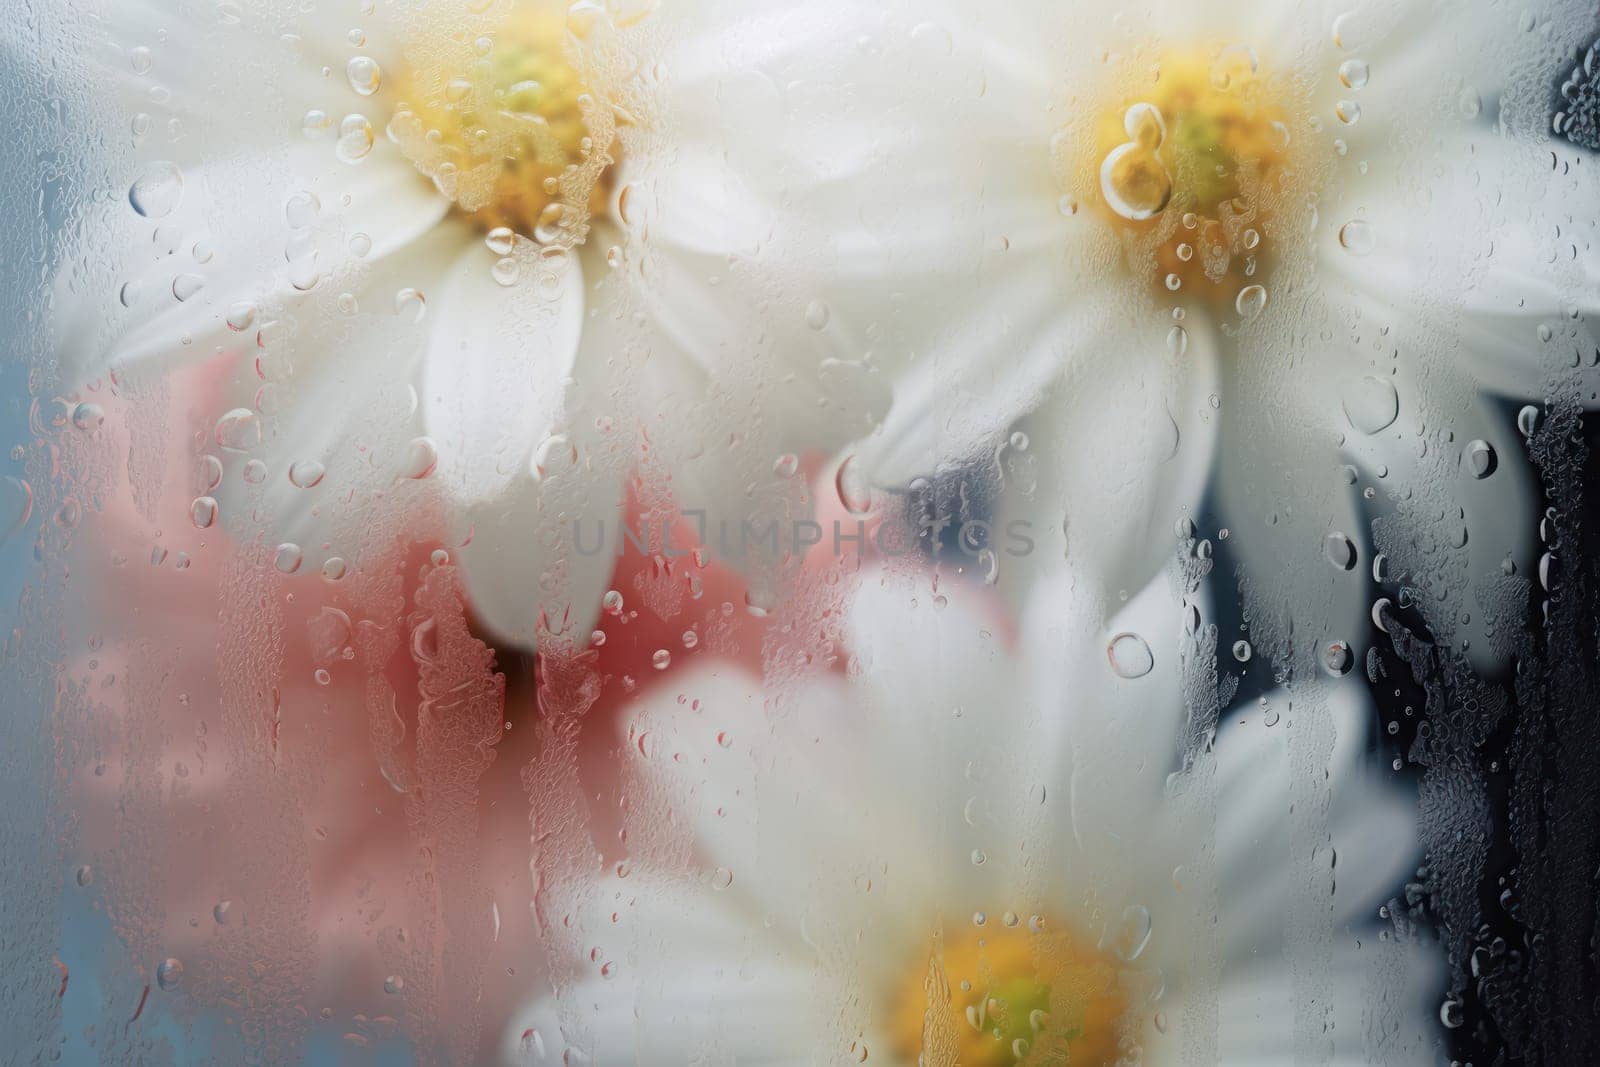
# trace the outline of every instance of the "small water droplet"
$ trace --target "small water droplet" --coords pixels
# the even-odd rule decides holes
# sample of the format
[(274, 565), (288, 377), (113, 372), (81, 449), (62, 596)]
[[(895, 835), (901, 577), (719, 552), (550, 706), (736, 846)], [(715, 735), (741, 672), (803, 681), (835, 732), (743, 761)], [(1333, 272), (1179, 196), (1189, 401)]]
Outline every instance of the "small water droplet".
[(1497, 468), (1497, 456), (1492, 446), (1485, 440), (1475, 439), (1467, 445), (1463, 455), (1470, 473), (1474, 479), (1488, 478)]
[(1386, 379), (1369, 375), (1347, 384), (1341, 391), (1342, 406), (1353, 427), (1365, 434), (1376, 434), (1391, 425), (1397, 417), (1399, 404), (1398, 395), (1392, 383)]
[(1354, 255), (1365, 256), (1372, 252), (1376, 243), (1376, 237), (1372, 225), (1365, 220), (1358, 219), (1347, 222), (1341, 227), (1338, 235), (1341, 246)]
[(1120, 925), (1114, 941), (1115, 951), (1118, 957), (1126, 962), (1132, 962), (1138, 959), (1148, 945), (1153, 931), (1152, 915), (1147, 908), (1141, 905), (1129, 905), (1123, 910)]
[(408, 445), (400, 470), (400, 477), (408, 479), (418, 480), (427, 478), (436, 470), (439, 457), (436, 443), (430, 437), (420, 436), (413, 439)]
[(351, 164), (362, 162), (371, 152), (375, 141), (374, 131), (370, 121), (363, 114), (353, 113), (348, 115), (341, 121), (335, 151), (338, 158), (343, 162)]
[(204, 530), (209, 528), (214, 524), (218, 509), (217, 501), (209, 496), (201, 496), (194, 499), (190, 509), (190, 517), (193, 525), (198, 529)]
[(1235, 304), (1236, 310), (1241, 317), (1247, 320), (1253, 319), (1260, 315), (1267, 305), (1267, 292), (1263, 286), (1252, 284), (1241, 289), (1236, 298)]
[(1358, 555), (1356, 546), (1350, 538), (1340, 532), (1332, 532), (1327, 535), (1324, 542), (1326, 559), (1338, 569), (1346, 571), (1351, 570), (1356, 566)]
[(171, 291), (176, 299), (181, 302), (186, 302), (200, 292), (204, 286), (204, 280), (201, 276), (191, 273), (184, 273), (177, 276), (172, 283)]
[(1342, 641), (1334, 641), (1325, 646), (1322, 657), (1323, 665), (1328, 674), (1337, 677), (1348, 675), (1354, 665), (1355, 659), (1353, 651), (1349, 645)]
[(303, 552), (299, 545), (291, 542), (285, 542), (278, 546), (275, 553), (274, 564), (278, 571), (285, 574), (294, 574), (299, 568), (303, 560)]
[(226, 317), (226, 322), (229, 329), (236, 332), (241, 332), (249, 329), (255, 322), (258, 311), (256, 305), (247, 301), (241, 301), (230, 305)]
[(320, 210), (320, 199), (312, 191), (302, 190), (290, 196), (285, 206), (285, 217), (288, 224), (292, 229), (306, 229), (313, 225)]
[(75, 407), (71, 416), (71, 421), (76, 428), (85, 432), (91, 432), (98, 429), (104, 421), (104, 411), (99, 405), (91, 402), (82, 402)]
[(562, 475), (575, 469), (578, 463), (577, 447), (571, 439), (564, 434), (556, 433), (547, 437), (536, 447), (533, 459), (532, 471), (536, 478), (542, 480)]
[(1108, 661), (1116, 674), (1127, 679), (1136, 679), (1149, 674), (1154, 666), (1153, 656), (1148, 644), (1140, 635), (1130, 632), (1124, 632), (1113, 636), (1107, 647)]
[(1368, 64), (1362, 60), (1351, 58), (1341, 63), (1338, 69), (1338, 75), (1341, 82), (1346, 88), (1358, 90), (1363, 88), (1368, 84), (1370, 72)]
[(872, 509), (872, 495), (869, 483), (856, 458), (851, 455), (840, 465), (835, 479), (838, 496), (848, 511), (855, 515), (865, 515)]
[(159, 161), (150, 164), (130, 188), (128, 196), (131, 206), (139, 215), (149, 218), (163, 218), (175, 210), (182, 198), (184, 180), (180, 168), (173, 162)]
[(157, 983), (162, 990), (171, 991), (180, 985), (184, 976), (184, 965), (180, 960), (174, 957), (169, 957), (160, 963), (156, 970)]
[(259, 420), (255, 413), (246, 408), (235, 408), (221, 416), (215, 426), (214, 437), (218, 444), (225, 449), (236, 451), (246, 451), (259, 445), (261, 440), (261, 432)]
[(488, 231), (485, 237), (486, 247), (497, 256), (508, 256), (514, 251), (516, 236), (513, 230), (507, 227), (497, 227)]
[(371, 56), (358, 55), (351, 58), (346, 65), (346, 73), (351, 88), (361, 96), (370, 96), (377, 92), (381, 85), (382, 73), (379, 64)]
[(403, 288), (396, 292), (394, 304), (396, 314), (406, 321), (416, 323), (422, 320), (426, 312), (426, 299), (423, 293), (413, 288)]
[(323, 464), (315, 460), (299, 460), (291, 464), (288, 474), (291, 484), (298, 488), (305, 489), (313, 488), (321, 482), (325, 475), (325, 468)]

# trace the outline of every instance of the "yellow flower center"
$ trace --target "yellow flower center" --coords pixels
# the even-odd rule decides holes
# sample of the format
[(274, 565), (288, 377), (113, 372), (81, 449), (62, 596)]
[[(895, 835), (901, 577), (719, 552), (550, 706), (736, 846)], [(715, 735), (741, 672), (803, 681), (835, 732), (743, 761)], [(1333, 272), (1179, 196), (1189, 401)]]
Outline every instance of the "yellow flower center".
[(1002, 1067), (1022, 1063), (1114, 1064), (1136, 1025), (1121, 985), (1119, 963), (1112, 955), (1071, 934), (1046, 927), (1041, 920), (1019, 923), (1010, 918), (1004, 923), (963, 930), (941, 944), (937, 938), (929, 958), (920, 957), (893, 994), (888, 1027), (896, 1063), (972, 1067)]
[(414, 164), (467, 217), (488, 233), (506, 228), (546, 244), (578, 244), (586, 236), (591, 215), (604, 210), (615, 151), (613, 114), (590, 92), (574, 62), (562, 7), (535, 3), (521, 5), (495, 33), (472, 42), (436, 42), (434, 49), (419, 49), (399, 78), (388, 134)]
[(1166, 292), (1195, 291), (1231, 304), (1256, 278), (1267, 252), (1262, 232), (1293, 171), (1286, 111), (1259, 72), (1257, 57), (1248, 47), (1233, 45), (1216, 52), (1187, 51), (1165, 54), (1154, 69), (1151, 81), (1100, 110), (1094, 129), (1096, 173), (1091, 181), (1106, 217), (1125, 234), (1130, 256)]

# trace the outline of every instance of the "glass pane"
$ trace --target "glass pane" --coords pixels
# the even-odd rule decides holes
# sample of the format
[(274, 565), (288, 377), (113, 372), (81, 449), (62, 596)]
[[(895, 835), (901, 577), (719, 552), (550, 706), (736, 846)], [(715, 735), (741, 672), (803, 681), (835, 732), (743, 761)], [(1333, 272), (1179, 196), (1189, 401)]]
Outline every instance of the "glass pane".
[(1600, 794), (1596, 794), (1595, 447), (1600, 437), (1600, 69), (1595, 12), (1576, 4), (1271, 3), (690, 0), (196, 0), (88, 5), (45, 0), (4, 19), (0, 468), (3, 1045), (22, 1063), (962, 1064), (1585, 1063), (1600, 1036)]

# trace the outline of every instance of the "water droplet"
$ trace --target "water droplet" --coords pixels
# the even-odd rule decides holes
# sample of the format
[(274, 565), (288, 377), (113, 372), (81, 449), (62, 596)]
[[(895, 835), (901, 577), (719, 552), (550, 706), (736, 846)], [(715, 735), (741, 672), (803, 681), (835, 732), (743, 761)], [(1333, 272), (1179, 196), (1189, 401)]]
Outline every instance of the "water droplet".
[(1248, 662), (1251, 658), (1253, 654), (1253, 650), (1248, 641), (1242, 639), (1235, 642), (1232, 648), (1232, 653), (1236, 661), (1243, 663)]
[(1368, 84), (1370, 72), (1368, 64), (1364, 61), (1352, 58), (1341, 63), (1338, 69), (1338, 75), (1341, 82), (1346, 88), (1358, 90), (1363, 88)]
[(86, 887), (93, 883), (93, 873), (92, 868), (88, 865), (83, 865), (78, 868), (75, 876), (78, 887)]
[(1113, 636), (1107, 647), (1108, 661), (1116, 674), (1127, 679), (1136, 679), (1149, 674), (1154, 666), (1153, 655), (1147, 643), (1140, 635), (1130, 632), (1124, 632)]
[(422, 320), (426, 312), (426, 299), (423, 293), (413, 288), (402, 288), (396, 293), (394, 304), (396, 314), (408, 322), (416, 323)]
[(214, 437), (218, 444), (225, 449), (236, 451), (246, 451), (259, 445), (261, 440), (261, 432), (259, 420), (255, 413), (246, 408), (235, 408), (224, 414), (216, 423)]
[(335, 151), (338, 158), (343, 162), (353, 164), (363, 160), (370, 154), (376, 137), (371, 123), (363, 114), (353, 113), (348, 115), (341, 121)]
[(1114, 940), (1115, 951), (1118, 957), (1126, 962), (1132, 962), (1138, 959), (1148, 945), (1153, 931), (1152, 916), (1147, 908), (1141, 905), (1129, 905), (1123, 910), (1120, 925)]
[(1167, 341), (1169, 351), (1174, 358), (1181, 358), (1186, 354), (1189, 342), (1189, 337), (1185, 328), (1179, 325), (1175, 325), (1169, 330)]
[(521, 267), (517, 259), (507, 256), (497, 260), (491, 269), (491, 275), (497, 284), (508, 288), (517, 284), (521, 276)]
[(1166, 208), (1172, 196), (1173, 180), (1157, 153), (1166, 139), (1166, 127), (1159, 110), (1149, 103), (1135, 103), (1124, 112), (1124, 128), (1129, 140), (1108, 153), (1100, 168), (1101, 191), (1108, 205), (1121, 217), (1136, 221), (1152, 218)]
[(1361, 109), (1359, 104), (1351, 100), (1340, 100), (1335, 107), (1335, 112), (1340, 121), (1347, 125), (1353, 125), (1358, 122), (1361, 116)]
[(384, 989), (387, 994), (394, 995), (401, 993), (404, 988), (404, 981), (402, 977), (395, 974), (390, 974), (384, 980)]
[(855, 515), (864, 515), (872, 509), (872, 496), (870, 486), (855, 456), (850, 456), (840, 465), (835, 479), (838, 496), (848, 511)]
[(1516, 420), (1518, 428), (1525, 438), (1532, 438), (1538, 430), (1542, 422), (1542, 413), (1536, 405), (1527, 405), (1520, 409)]
[(0, 541), (7, 539), (23, 527), (31, 516), (33, 497), (31, 486), (24, 480), (9, 475), (0, 480)]
[(1334, 641), (1325, 646), (1322, 657), (1323, 668), (1332, 676), (1339, 677), (1347, 675), (1354, 666), (1355, 659), (1353, 651), (1347, 643), (1342, 641)]
[(314, 460), (299, 460), (291, 464), (288, 474), (291, 484), (298, 488), (305, 489), (314, 487), (322, 481), (325, 475), (325, 468), (323, 464)]
[(1365, 256), (1371, 253), (1375, 247), (1376, 241), (1374, 229), (1368, 221), (1358, 219), (1348, 222), (1341, 227), (1338, 235), (1341, 246), (1354, 255)]
[(190, 517), (193, 524), (197, 529), (208, 529), (214, 524), (218, 509), (217, 501), (211, 496), (200, 496), (193, 500), (190, 510)]
[(204, 280), (201, 276), (191, 273), (184, 273), (179, 275), (174, 279), (171, 289), (174, 297), (181, 302), (185, 302), (200, 292), (204, 286)]
[(151, 163), (129, 189), (129, 202), (138, 215), (149, 218), (163, 218), (175, 210), (182, 198), (183, 174), (175, 163), (162, 161)]
[(302, 132), (308, 139), (319, 137), (327, 132), (332, 126), (333, 120), (331, 115), (319, 109), (311, 109), (306, 112), (302, 119)]
[(303, 188), (289, 198), (288, 202), (283, 205), (283, 217), (292, 230), (305, 230), (317, 221), (317, 213), (322, 210), (322, 201), (317, 198), (317, 194)]
[(1464, 457), (1469, 471), (1474, 479), (1485, 479), (1494, 472), (1497, 466), (1497, 456), (1492, 446), (1485, 440), (1475, 439), (1466, 446)]
[(274, 560), (274, 565), (279, 572), (286, 574), (294, 574), (299, 568), (303, 560), (303, 552), (299, 545), (289, 542), (279, 544), (276, 550)]
[(1267, 302), (1267, 293), (1263, 286), (1252, 284), (1241, 289), (1236, 298), (1235, 304), (1238, 315), (1247, 320), (1255, 319), (1265, 309)]
[(508, 256), (514, 251), (516, 236), (514, 231), (507, 227), (497, 227), (490, 230), (485, 237), (486, 247), (497, 256)]
[(99, 405), (91, 402), (82, 402), (75, 407), (71, 416), (71, 421), (76, 428), (82, 431), (91, 432), (99, 428), (104, 420), (104, 411)]
[(669, 650), (663, 649), (658, 649), (652, 656), (652, 667), (658, 671), (665, 670), (670, 666), (671, 660), (671, 655)]
[(1391, 425), (1398, 416), (1398, 395), (1392, 383), (1386, 379), (1368, 375), (1348, 384), (1341, 391), (1342, 406), (1353, 427), (1365, 434), (1376, 434)]
[(787, 453), (778, 457), (774, 464), (773, 469), (775, 476), (784, 479), (792, 478), (799, 471), (799, 458), (792, 453)]
[(171, 991), (180, 985), (184, 976), (184, 966), (180, 960), (174, 957), (168, 957), (157, 966), (156, 973), (157, 982), (160, 988), (165, 991)]
[(378, 63), (371, 56), (358, 55), (351, 58), (346, 65), (346, 73), (351, 88), (361, 96), (370, 96), (377, 92), (381, 84), (382, 73)]
[(811, 301), (806, 309), (805, 314), (806, 323), (811, 329), (819, 331), (825, 328), (830, 320), (831, 314), (829, 306), (819, 299)]
[(230, 920), (231, 901), (224, 900), (217, 903), (213, 909), (213, 917), (215, 922), (220, 925), (227, 925)]
[(546, 437), (535, 450), (532, 469), (534, 475), (541, 480), (562, 475), (575, 469), (578, 462), (578, 454), (576, 446), (572, 440), (565, 435), (557, 433)]
[(236, 332), (241, 332), (247, 330), (254, 324), (257, 314), (257, 306), (249, 301), (241, 301), (230, 305), (226, 315), (226, 322), (229, 329)]
[(407, 447), (400, 471), (400, 477), (415, 480), (425, 479), (436, 470), (439, 457), (436, 443), (430, 437), (420, 436), (413, 439)]
[(1339, 532), (1328, 533), (1324, 543), (1326, 559), (1338, 569), (1346, 571), (1351, 570), (1356, 566), (1358, 555), (1356, 546), (1350, 538)]
[(599, 0), (574, 0), (567, 12), (567, 28), (578, 40), (585, 40), (607, 21), (607, 14)]

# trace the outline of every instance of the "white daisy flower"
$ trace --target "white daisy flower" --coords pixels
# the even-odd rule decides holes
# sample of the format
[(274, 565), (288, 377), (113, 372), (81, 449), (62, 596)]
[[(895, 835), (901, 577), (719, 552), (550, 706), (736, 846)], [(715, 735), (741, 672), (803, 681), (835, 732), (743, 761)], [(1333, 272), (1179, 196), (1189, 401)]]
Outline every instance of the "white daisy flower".
[[(881, 430), (862, 441), (857, 463), (879, 486), (899, 488), (945, 464), (1002, 454), (1019, 426), (1030, 441), (1037, 489), (1008, 495), (1002, 508), (1066, 530), (1069, 549), (1111, 564), (1092, 578), (1108, 600), (1142, 586), (1167, 557), (1172, 497), (1212, 470), (1214, 496), (1241, 559), (1253, 616), (1365, 617), (1360, 583), (1331, 581), (1323, 543), (1333, 534), (1353, 541), (1364, 572), (1377, 548), (1418, 585), (1471, 590), (1480, 603), (1450, 604), (1428, 619), (1441, 639), (1487, 650), (1486, 634), (1516, 632), (1498, 589), (1503, 557), (1531, 568), (1529, 532), (1502, 528), (1506, 498), (1529, 495), (1516, 406), (1554, 396), (1594, 402), (1600, 255), (1594, 220), (1576, 207), (1596, 201), (1600, 167), (1551, 125), (1560, 86), (1593, 34), (1592, 12), (1576, 3), (1458, 6), (1445, 14), (1429, 3), (1206, 3), (1066, 4), (1030, 0), (980, 9), (960, 2), (897, 5), (872, 39), (891, 81), (917, 86), (895, 112), (902, 128), (879, 143), (879, 165), (856, 189), (862, 206), (860, 270), (830, 297), (836, 321), (872, 322), (904, 343), (881, 347), (878, 366), (894, 397)], [(1361, 531), (1362, 496), (1383, 500), (1397, 514), (1375, 547)], [(867, 281), (887, 256), (903, 296), (887, 311)], [(1494, 464), (1485, 449), (1499, 456), (1500, 479), (1480, 493), (1471, 481)]]
[[(507, 1062), (658, 1063), (1233, 1063), (1417, 1061), (1429, 1024), (1420, 1007), (1436, 972), (1378, 929), (1380, 909), (1417, 859), (1413, 802), (1367, 762), (1370, 709), (1359, 685), (1325, 679), (1295, 685), (1208, 728), (1199, 685), (1186, 712), (1182, 677), (1203, 678), (1210, 627), (1184, 639), (1185, 663), (1172, 662), (1160, 637), (1185, 633), (1165, 581), (1144, 591), (1105, 629), (1057, 584), (1040, 591), (1026, 617), (1018, 650), (969, 587), (941, 591), (870, 577), (849, 608), (847, 674), (821, 677), (764, 705), (756, 679), (704, 669), (663, 687), (627, 725), (624, 826), (631, 856), (594, 888), (589, 909), (559, 922), (591, 976), (530, 1007), (505, 1038)], [(1307, 738), (1326, 740), (1324, 762), (1307, 761)]]
[[(788, 373), (770, 354), (781, 346), (765, 322), (786, 240), (784, 195), (834, 176), (816, 161), (816, 132), (786, 127), (776, 85), (830, 79), (849, 25), (832, 5), (698, 2), (658, 10), (654, 0), (466, 0), (462, 3), (181, 9), (143, 2), (116, 6), (103, 27), (107, 77), (136, 143), (127, 199), (100, 206), (96, 259), (74, 263), (59, 279), (59, 360), (68, 390), (110, 375), (131, 402), (129, 423), (165, 417), (154, 394), (171, 386), (163, 374), (200, 363), (211, 373), (208, 394), (186, 378), (178, 402), (216, 433), (200, 443), (194, 521), (257, 524), (288, 544), (287, 557), (343, 568), (418, 512), (441, 506), (446, 542), (467, 569), (476, 611), (502, 639), (530, 646), (539, 625), (582, 633), (611, 572), (608, 554), (573, 552), (574, 522), (611, 523), (635, 468), (694, 457), (702, 497), (734, 499), (752, 463), (771, 475), (784, 406), (780, 395), (754, 423), (748, 411)], [(130, 471), (160, 471), (135, 426)], [(788, 329), (803, 332), (809, 296), (796, 290)]]

